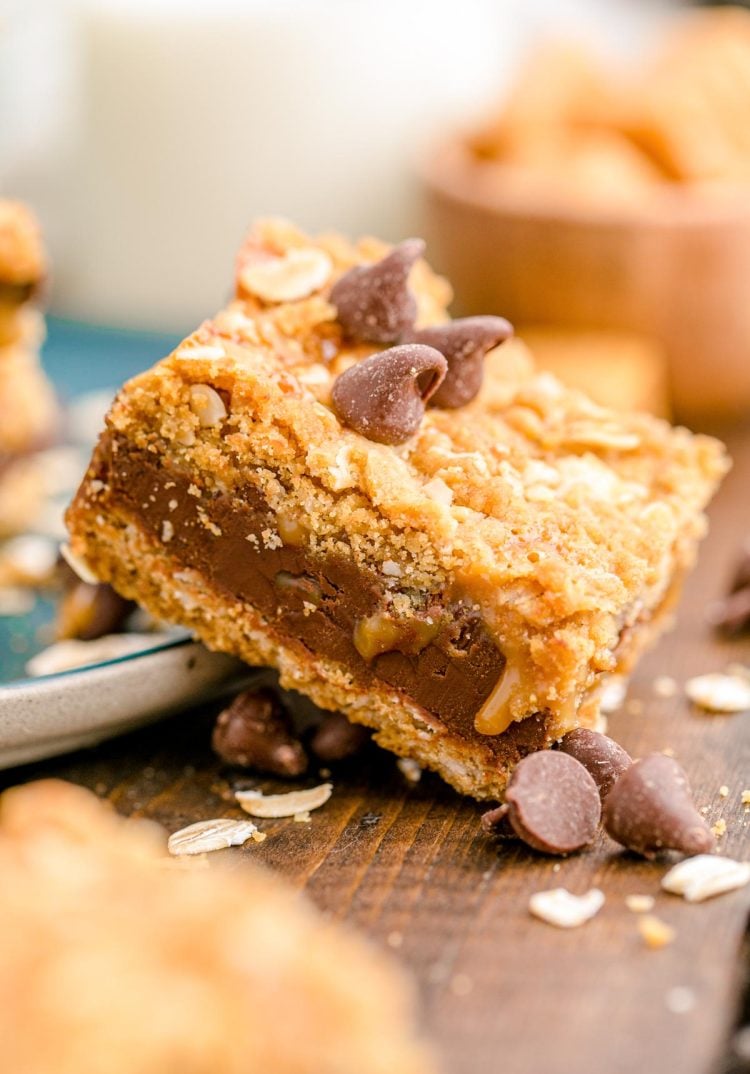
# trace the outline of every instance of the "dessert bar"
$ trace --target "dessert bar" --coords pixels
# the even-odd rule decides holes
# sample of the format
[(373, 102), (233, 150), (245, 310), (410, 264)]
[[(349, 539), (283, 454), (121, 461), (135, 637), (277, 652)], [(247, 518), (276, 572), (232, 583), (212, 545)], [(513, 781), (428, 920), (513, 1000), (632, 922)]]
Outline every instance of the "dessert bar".
[(46, 273), (46, 261), (37, 222), (27, 208), (18, 202), (0, 199), (0, 537), (19, 531), (31, 522), (41, 502), (42, 491), (38, 469), (34, 464), (33, 453), (49, 443), (54, 434), (57, 416), (54, 395), (39, 364), (39, 351), (44, 335), (43, 319), (36, 305)]
[(282, 685), (374, 729), (377, 743), (436, 771), (459, 790), (483, 799), (499, 797), (516, 762), (580, 725), (596, 725), (601, 688), (610, 674), (625, 674), (666, 623), (705, 526), (703, 510), (727, 464), (720, 444), (644, 414), (615, 414), (536, 369), (501, 317), (448, 320), (449, 287), (422, 259), (422, 243), (412, 239), (392, 249), (370, 238), (352, 246), (338, 237), (309, 238), (282, 221), (260, 222), (238, 255), (236, 298), (163, 360), (122, 388), (68, 517), (72, 551), (94, 574), (159, 617), (190, 627), (208, 646), (278, 670)]

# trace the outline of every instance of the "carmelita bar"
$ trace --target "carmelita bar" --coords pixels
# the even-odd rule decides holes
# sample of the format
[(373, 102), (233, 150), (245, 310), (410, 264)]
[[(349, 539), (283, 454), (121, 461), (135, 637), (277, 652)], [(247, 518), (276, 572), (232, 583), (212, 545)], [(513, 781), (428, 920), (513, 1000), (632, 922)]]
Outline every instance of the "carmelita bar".
[(611, 673), (625, 673), (664, 624), (705, 527), (702, 510), (727, 466), (721, 445), (645, 415), (617, 415), (535, 370), (505, 321), (494, 316), (448, 321), (449, 288), (422, 260), (423, 243), (412, 239), (393, 249), (371, 239), (352, 246), (337, 237), (309, 238), (284, 222), (258, 223), (237, 258), (237, 298), (153, 368), (125, 385), (114, 404), (84, 482), (68, 514), (72, 550), (97, 576), (163, 619), (187, 625), (209, 646), (279, 670), (282, 684), (375, 729), (379, 744), (438, 772), (457, 789), (482, 799), (499, 796), (516, 761), (578, 725), (596, 722), (601, 685)]

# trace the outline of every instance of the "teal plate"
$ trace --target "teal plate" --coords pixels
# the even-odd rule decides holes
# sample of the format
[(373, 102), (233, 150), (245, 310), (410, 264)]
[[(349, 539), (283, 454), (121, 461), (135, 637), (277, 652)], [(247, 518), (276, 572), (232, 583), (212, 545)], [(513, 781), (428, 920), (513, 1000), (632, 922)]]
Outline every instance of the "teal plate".
[[(83, 396), (93, 392), (107, 392), (113, 394), (116, 387), (173, 349), (181, 337), (152, 333), (134, 332), (87, 325), (50, 317), (47, 325), (48, 333), (43, 352), (45, 370), (53, 382), (63, 407), (68, 407)], [(20, 616), (0, 616), (0, 685), (24, 678), (26, 663), (34, 653), (44, 646), (54, 614), (53, 603), (40, 593), (32, 610)], [(86, 452), (85, 447), (81, 453), (83, 466)]]
[[(155, 635), (153, 647), (81, 667), (33, 678), (26, 677), (26, 662), (49, 643), (55, 606), (40, 594), (29, 611), (19, 616), (0, 615), (0, 767), (7, 767), (89, 745), (196, 702), (247, 677), (247, 667), (221, 654), (211, 653), (187, 636)], [(111, 390), (173, 349), (180, 337), (96, 327), (50, 318), (43, 362), (65, 408), (76, 405), (82, 395)], [(81, 468), (85, 463), (85, 448), (81, 448)]]

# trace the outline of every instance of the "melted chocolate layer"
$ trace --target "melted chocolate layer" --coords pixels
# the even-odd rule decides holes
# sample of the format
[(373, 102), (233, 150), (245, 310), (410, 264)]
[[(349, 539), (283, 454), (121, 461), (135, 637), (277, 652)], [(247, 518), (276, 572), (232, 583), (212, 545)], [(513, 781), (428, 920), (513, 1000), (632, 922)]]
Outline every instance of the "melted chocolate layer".
[(290, 543), (268, 548), (262, 533), (278, 533), (278, 520), (254, 486), (246, 486), (242, 499), (197, 491), (187, 475), (152, 457), (132, 450), (125, 441), (117, 441), (101, 454), (103, 479), (109, 484), (113, 499), (124, 506), (144, 527), (166, 543), (171, 556), (208, 578), (217, 587), (259, 609), (276, 632), (346, 666), (364, 688), (376, 678), (408, 695), (439, 723), (463, 737), (476, 739), (506, 755), (520, 756), (543, 744), (543, 717), (535, 716), (512, 726), (502, 741), (476, 733), (473, 717), (493, 689), (506, 664), (476, 611), (462, 603), (442, 603), (438, 594), (426, 598), (421, 614), (441, 624), (436, 636), (417, 652), (387, 651), (366, 662), (352, 641), (356, 622), (383, 611), (386, 588), (380, 576), (343, 555), (317, 555)]

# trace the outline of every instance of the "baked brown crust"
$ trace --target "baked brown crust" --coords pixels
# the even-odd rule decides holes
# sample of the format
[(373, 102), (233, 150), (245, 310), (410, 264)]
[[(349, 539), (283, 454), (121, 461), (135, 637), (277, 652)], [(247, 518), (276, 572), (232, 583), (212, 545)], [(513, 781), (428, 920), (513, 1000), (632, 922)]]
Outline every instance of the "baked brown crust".
[[(240, 298), (189, 337), (172, 355), (125, 387), (108, 418), (108, 430), (68, 516), (74, 550), (101, 577), (157, 614), (189, 625), (209, 645), (280, 669), (283, 684), (376, 729), (379, 742), (436, 770), (460, 790), (481, 797), (496, 797), (522, 752), (550, 743), (572, 727), (596, 719), (598, 690), (606, 674), (625, 671), (663, 624), (679, 578), (690, 565), (705, 526), (702, 510), (727, 465), (720, 444), (644, 415), (616, 415), (532, 368), (526, 353), (507, 344), (487, 357), (485, 385), (473, 403), (454, 411), (429, 410), (417, 435), (398, 448), (374, 443), (343, 427), (329, 406), (334, 377), (377, 348), (345, 340), (325, 294), (351, 264), (375, 260), (388, 248), (369, 239), (355, 248), (336, 238), (310, 239), (281, 222), (259, 224), (240, 256)], [(473, 716), (475, 726), (461, 731), (391, 682), (359, 680), (350, 663), (310, 649), (197, 564), (184, 561), (167, 508), (160, 528), (112, 482), (112, 446), (174, 470), (186, 481), (208, 546), (223, 533), (215, 514), (218, 501), (245, 505), (248, 487), (260, 496), (277, 522), (245, 538), (269, 549), (299, 541), (319, 558), (342, 556), (363, 573), (374, 572), (381, 581), (384, 614), (411, 627), (431, 604), (475, 607), (502, 658), (495, 689)], [(275, 302), (246, 290), (253, 258), (284, 258), (290, 250), (317, 251), (331, 265), (325, 281), (295, 300)], [(420, 262), (411, 274), (422, 326), (445, 320), (449, 287)]]
[(325, 921), (290, 888), (258, 866), (224, 869), (212, 860), (210, 869), (180, 868), (166, 858), (164, 832), (150, 822), (124, 821), (84, 789), (56, 781), (45, 781), (6, 791), (0, 806), (0, 949), (0, 1025), (4, 1070), (24, 1074), (160, 1074), (178, 1070), (198, 1074), (340, 1074), (343, 1070), (370, 1074), (431, 1074), (433, 1062), (413, 1031), (414, 998), (404, 979), (384, 957), (338, 925)]

